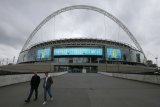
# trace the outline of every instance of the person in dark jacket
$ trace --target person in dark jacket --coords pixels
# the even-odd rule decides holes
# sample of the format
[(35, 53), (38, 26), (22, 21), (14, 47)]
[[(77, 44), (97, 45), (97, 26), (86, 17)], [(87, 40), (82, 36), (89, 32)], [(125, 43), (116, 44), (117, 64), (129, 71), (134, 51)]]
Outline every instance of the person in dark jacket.
[(31, 79), (30, 84), (31, 88), (30, 89), (30, 93), (26, 101), (25, 99), (25, 102), (30, 102), (30, 99), (33, 93), (34, 90), (35, 92), (35, 99), (34, 100), (36, 101), (38, 97), (38, 87), (40, 83), (40, 76), (37, 75), (37, 72), (34, 72), (34, 74)]
[(53, 83), (52, 76), (51, 78), (48, 74), (48, 72), (46, 72), (45, 75), (46, 76), (44, 80), (43, 86), (44, 90), (44, 100), (43, 105), (45, 105), (47, 101), (47, 92), (49, 94), (51, 102), (53, 99), (53, 97), (51, 91), (51, 86)]

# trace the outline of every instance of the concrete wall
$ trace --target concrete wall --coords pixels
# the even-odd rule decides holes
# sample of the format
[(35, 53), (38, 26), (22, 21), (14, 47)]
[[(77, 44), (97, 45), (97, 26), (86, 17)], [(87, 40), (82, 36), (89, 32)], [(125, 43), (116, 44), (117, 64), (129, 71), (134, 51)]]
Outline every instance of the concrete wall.
[(42, 72), (51, 71), (49, 70), (54, 71), (54, 66), (52, 64), (48, 63), (36, 63), (34, 64), (20, 64), (12, 65), (2, 66), (1, 65), (0, 70), (4, 71), (19, 72), (34, 72), (32, 71)]
[[(54, 72), (54, 65), (65, 65), (82, 66), (82, 64), (81, 63), (77, 64), (67, 63), (69, 64), (58, 64), (42, 63), (36, 63), (32, 64), (21, 64), (13, 65), (1, 66), (0, 68), (0, 72), (1, 70), (3, 71), (20, 72), (34, 72), (32, 71), (43, 72), (50, 71), (51, 69), (51, 72)], [(141, 66), (135, 65), (137, 66), (133, 65), (129, 65), (117, 64), (103, 64), (99, 63), (101, 64), (93, 63), (86, 63), (85, 66), (98, 66), (98, 71), (107, 72), (114, 72), (131, 73), (138, 73), (149, 72), (153, 72), (156, 70), (150, 67)]]
[[(14, 84), (24, 82), (30, 81), (32, 76), (34, 75), (32, 74), (21, 74), (19, 75), (4, 75), (0, 76), (0, 87), (3, 86)], [(53, 76), (57, 76), (62, 75), (68, 72), (60, 72), (58, 73), (49, 73), (49, 75)], [(37, 74), (39, 75), (41, 79), (45, 77), (45, 74), (41, 73), (43, 74)]]
[(135, 80), (145, 82), (151, 83), (160, 84), (160, 75), (148, 75), (134, 74), (128, 74), (114, 73), (100, 72), (98, 72), (98, 73), (109, 76), (117, 77), (127, 79)]
[(154, 72), (155, 70), (156, 69), (149, 67), (141, 66), (135, 65), (137, 66), (133, 65), (129, 65), (117, 64), (99, 64), (98, 69), (98, 71), (107, 72), (118, 73), (116, 72), (123, 73), (139, 73), (150, 72)]

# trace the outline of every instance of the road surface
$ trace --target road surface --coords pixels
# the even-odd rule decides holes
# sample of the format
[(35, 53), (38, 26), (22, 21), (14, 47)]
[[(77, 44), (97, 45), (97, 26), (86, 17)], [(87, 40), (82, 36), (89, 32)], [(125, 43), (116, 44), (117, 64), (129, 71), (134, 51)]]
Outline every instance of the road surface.
[[(48, 101), (45, 107), (155, 107), (160, 107), (160, 85), (151, 84), (147, 83), (129, 80), (111, 77), (96, 73), (89, 73), (85, 74), (79, 73), (69, 73), (64, 75), (56, 77), (53, 77), (54, 82), (54, 86), (52, 87), (53, 97), (54, 95), (53, 101)], [(33, 101), (34, 97), (34, 95), (33, 95), (30, 103), (27, 104), (23, 102), (27, 98), (29, 91), (29, 82), (23, 83), (2, 87), (0, 89), (0, 107), (44, 107), (42, 104), (43, 102), (43, 89), (42, 87), (43, 81), (42, 79), (39, 88), (39, 97), (37, 101)]]

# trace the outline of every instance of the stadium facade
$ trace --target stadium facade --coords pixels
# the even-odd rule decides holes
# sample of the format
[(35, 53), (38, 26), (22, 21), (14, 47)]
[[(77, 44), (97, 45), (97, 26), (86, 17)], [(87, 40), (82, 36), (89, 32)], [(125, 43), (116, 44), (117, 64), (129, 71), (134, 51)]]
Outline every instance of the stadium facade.
[[(18, 66), (23, 65), (25, 66), (21, 66), (21, 68), (28, 67), (37, 69), (44, 71), (49, 70), (52, 72), (62, 71), (75, 72), (96, 72), (101, 71), (108, 72), (112, 72), (135, 73), (139, 73), (152, 72), (155, 70), (146, 66), (146, 58), (144, 53), (140, 45), (136, 39), (133, 35), (122, 22), (109, 13), (99, 8), (91, 6), (85, 5), (73, 5), (75, 6), (71, 6), (63, 8), (54, 12), (48, 16), (36, 27), (27, 40), (24, 45), (19, 55), (18, 62)], [(100, 13), (109, 18), (117, 24), (127, 35), (132, 41), (136, 47), (136, 48), (131, 46), (131, 45), (111, 40), (104, 39), (82, 38), (72, 38), (52, 40), (48, 41), (35, 43), (31, 45), (32, 41), (33, 40), (35, 35), (46, 23), (57, 15), (63, 12), (69, 11), (76, 9), (83, 9), (95, 11)], [(46, 65), (43, 68), (42, 65)]]
[(87, 72), (96, 72), (101, 68), (97, 68), (102, 66), (100, 65), (106, 64), (115, 66), (119, 65), (134, 66), (145, 66), (145, 61), (144, 54), (138, 50), (126, 44), (114, 41), (108, 40), (91, 39), (83, 38), (85, 39), (79, 38), (75, 39), (66, 39), (50, 41), (38, 44), (32, 47), (31, 48), (20, 53), (18, 61), (19, 64), (30, 63), (51, 63), (54, 67), (54, 71), (65, 71), (78, 72), (82, 72), (83, 69), (86, 69)]

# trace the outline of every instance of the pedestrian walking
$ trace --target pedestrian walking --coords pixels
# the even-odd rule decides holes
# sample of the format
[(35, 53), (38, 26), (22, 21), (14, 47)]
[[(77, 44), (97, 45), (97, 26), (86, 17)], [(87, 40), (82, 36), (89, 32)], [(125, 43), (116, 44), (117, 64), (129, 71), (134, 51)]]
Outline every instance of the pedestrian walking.
[(30, 102), (30, 98), (32, 97), (33, 91), (35, 91), (35, 97), (34, 101), (36, 101), (38, 97), (38, 87), (40, 83), (40, 76), (37, 75), (37, 72), (34, 72), (34, 74), (31, 79), (30, 83), (31, 89), (30, 87), (30, 92), (28, 97), (27, 100), (25, 100), (26, 103)]
[(45, 76), (46, 76), (44, 80), (43, 86), (44, 90), (44, 100), (43, 104), (44, 106), (47, 102), (47, 92), (50, 97), (51, 102), (53, 99), (53, 97), (51, 91), (51, 86), (53, 83), (52, 77), (49, 75), (48, 76), (48, 72), (45, 72)]

